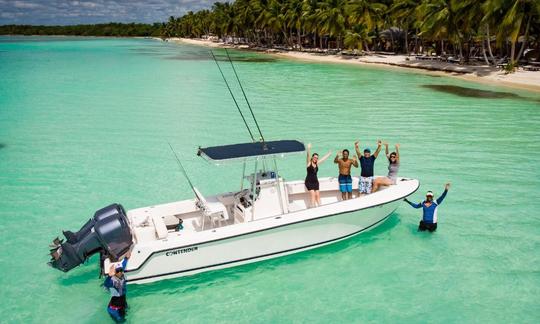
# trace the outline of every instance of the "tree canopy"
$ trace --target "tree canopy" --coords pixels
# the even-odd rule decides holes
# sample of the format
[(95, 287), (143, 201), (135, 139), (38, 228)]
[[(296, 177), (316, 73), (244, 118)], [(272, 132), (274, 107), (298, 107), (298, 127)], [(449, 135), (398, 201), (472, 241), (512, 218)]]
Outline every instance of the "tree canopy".
[(55, 26), (43, 26), (21, 25), (0, 25), (0, 35), (56, 35), (79, 36), (111, 36), (122, 37), (145, 36), (154, 36), (159, 37), (161, 34), (162, 23), (149, 24), (129, 23), (109, 23), (105, 24), (83, 25)]
[(439, 54), (452, 54), (462, 60), (483, 55), (487, 63), (496, 64), (498, 59), (505, 58), (513, 65), (518, 61), (527, 47), (534, 48), (540, 51), (540, 1), (536, 0), (237, 0), (233, 2), (216, 2), (211, 9), (188, 13), (180, 17), (170, 17), (162, 30), (163, 37), (179, 37), (198, 38), (211, 35), (226, 41), (252, 44), (256, 46), (283, 46), (300, 49), (307, 47), (388, 51), (405, 53), (433, 51)]

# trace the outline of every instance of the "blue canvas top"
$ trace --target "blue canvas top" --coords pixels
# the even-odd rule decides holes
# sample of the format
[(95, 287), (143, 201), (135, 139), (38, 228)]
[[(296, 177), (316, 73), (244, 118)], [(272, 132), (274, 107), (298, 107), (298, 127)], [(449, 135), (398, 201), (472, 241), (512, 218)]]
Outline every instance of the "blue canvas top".
[(200, 156), (204, 156), (213, 161), (221, 161), (233, 159), (240, 159), (252, 157), (275, 155), (290, 153), (303, 152), (305, 148), (304, 144), (296, 140), (280, 140), (276, 141), (237, 144), (200, 148), (197, 154)]

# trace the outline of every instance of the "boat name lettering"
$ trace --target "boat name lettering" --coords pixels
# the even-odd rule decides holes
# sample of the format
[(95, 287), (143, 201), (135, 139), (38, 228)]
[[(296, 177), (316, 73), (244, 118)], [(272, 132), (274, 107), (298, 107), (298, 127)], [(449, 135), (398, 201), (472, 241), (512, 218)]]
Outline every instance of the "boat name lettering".
[(180, 254), (188, 253), (193, 252), (198, 250), (198, 247), (188, 247), (190, 248), (185, 248), (171, 251), (167, 252), (166, 251), (166, 256), (170, 256)]

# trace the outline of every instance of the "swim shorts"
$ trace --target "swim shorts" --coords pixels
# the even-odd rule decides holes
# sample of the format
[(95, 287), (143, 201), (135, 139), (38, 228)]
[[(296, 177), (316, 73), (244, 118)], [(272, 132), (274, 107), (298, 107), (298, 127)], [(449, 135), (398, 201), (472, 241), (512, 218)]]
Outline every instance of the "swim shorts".
[(340, 192), (345, 192), (352, 193), (352, 177), (349, 175), (342, 175), (340, 174), (338, 178), (339, 184)]
[(372, 190), (373, 177), (360, 177), (359, 186), (359, 193), (364, 193), (369, 194), (373, 191)]
[(419, 224), (418, 231), (424, 231), (428, 230), (428, 231), (432, 232), (436, 231), (437, 227), (437, 223), (425, 223), (422, 219)]

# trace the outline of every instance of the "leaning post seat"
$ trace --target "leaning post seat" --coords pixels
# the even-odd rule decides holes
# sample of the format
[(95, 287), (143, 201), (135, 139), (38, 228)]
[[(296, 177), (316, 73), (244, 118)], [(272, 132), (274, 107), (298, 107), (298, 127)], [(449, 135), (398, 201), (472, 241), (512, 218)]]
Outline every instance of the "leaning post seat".
[(225, 221), (229, 220), (229, 214), (225, 205), (216, 198), (212, 197), (208, 200), (203, 196), (197, 188), (193, 187), (193, 190), (196, 196), (196, 204), (198, 208), (202, 211), (202, 218), (201, 227), (204, 231), (205, 225), (205, 218), (209, 218), (211, 222), (218, 221), (218, 222)]

